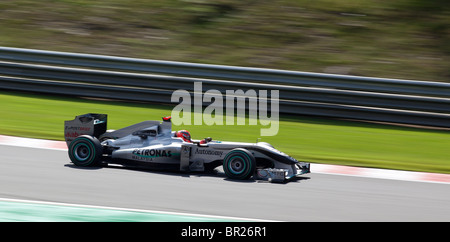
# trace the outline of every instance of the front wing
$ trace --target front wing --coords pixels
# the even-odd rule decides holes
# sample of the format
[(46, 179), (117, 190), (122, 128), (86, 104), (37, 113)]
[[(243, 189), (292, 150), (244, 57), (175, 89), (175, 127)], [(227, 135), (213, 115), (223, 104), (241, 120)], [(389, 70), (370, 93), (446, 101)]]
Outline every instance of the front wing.
[(304, 174), (310, 173), (310, 163), (302, 162), (300, 162), (293, 165), (292, 169), (275, 168), (257, 169), (255, 176), (256, 179), (266, 180), (270, 182), (282, 182), (282, 183)]

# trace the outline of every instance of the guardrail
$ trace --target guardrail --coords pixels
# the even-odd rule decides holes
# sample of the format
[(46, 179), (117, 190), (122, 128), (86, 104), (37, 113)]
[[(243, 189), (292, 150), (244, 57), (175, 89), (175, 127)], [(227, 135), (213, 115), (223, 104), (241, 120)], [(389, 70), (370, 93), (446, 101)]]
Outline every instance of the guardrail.
[(446, 127), (450, 127), (450, 83), (445, 83), (323, 74), (281, 70), (163, 61), (95, 55), (0, 47), (0, 88), (80, 96), (85, 96), (166, 103), (171, 103), (171, 95), (177, 88), (194, 92), (194, 82), (202, 81), (203, 90), (216, 89), (223, 93), (227, 90), (247, 89), (262, 90), (279, 90), (280, 98), (280, 112), (286, 113), (391, 122)]

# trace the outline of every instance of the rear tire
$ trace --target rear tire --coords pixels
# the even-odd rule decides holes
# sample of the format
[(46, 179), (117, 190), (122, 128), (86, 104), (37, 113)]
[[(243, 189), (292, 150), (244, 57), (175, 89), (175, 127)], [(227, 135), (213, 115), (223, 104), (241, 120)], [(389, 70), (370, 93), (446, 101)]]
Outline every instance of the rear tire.
[(103, 150), (99, 140), (97, 138), (87, 135), (82, 135), (75, 139), (70, 143), (68, 152), (71, 160), (76, 166), (80, 166), (84, 167), (91, 166), (99, 166), (101, 159)]
[(245, 149), (237, 148), (229, 152), (225, 157), (223, 161), (223, 168), (225, 173), (229, 178), (233, 179), (244, 180), (248, 179), (255, 173), (256, 169), (256, 162), (254, 156), (250, 152)]

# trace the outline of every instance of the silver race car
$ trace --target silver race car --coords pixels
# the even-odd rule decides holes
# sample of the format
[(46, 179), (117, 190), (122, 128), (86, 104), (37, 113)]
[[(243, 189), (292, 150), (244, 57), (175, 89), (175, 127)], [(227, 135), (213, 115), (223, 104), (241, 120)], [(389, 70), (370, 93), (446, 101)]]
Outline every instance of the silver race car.
[(73, 120), (65, 121), (65, 139), (68, 146), (69, 157), (76, 166), (99, 166), (107, 164), (118, 164), (128, 167), (142, 167), (160, 170), (197, 171), (213, 170), (221, 165), (227, 177), (241, 180), (253, 178), (267, 180), (273, 182), (285, 182), (297, 176), (310, 172), (310, 163), (300, 162), (275, 148), (271, 145), (265, 142), (250, 143), (217, 141), (207, 138), (200, 140), (192, 140), (188, 131), (172, 131), (172, 125), (170, 117), (164, 117), (162, 121), (145, 121), (117, 130), (107, 130), (107, 115), (90, 113), (78, 116)]

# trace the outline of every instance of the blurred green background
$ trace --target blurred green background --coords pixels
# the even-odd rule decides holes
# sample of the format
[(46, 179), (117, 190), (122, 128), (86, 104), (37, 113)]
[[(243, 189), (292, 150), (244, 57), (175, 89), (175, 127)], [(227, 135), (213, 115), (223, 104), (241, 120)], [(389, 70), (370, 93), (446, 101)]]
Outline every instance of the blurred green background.
[[(268, 68), (351, 75), (450, 82), (450, 0), (395, 0), (257, 0), (172, 0), (168, 1), (122, 0), (1, 0), (0, 5), (0, 46), (86, 53), (165, 60)], [(312, 162), (450, 173), (450, 131), (435, 130), (283, 115), (280, 119), (280, 133), (276, 136), (262, 139), (298, 159)], [(63, 122), (83, 113), (96, 112), (109, 114), (109, 128), (116, 129), (145, 120), (159, 119), (170, 114), (171, 106), (80, 99), (0, 91), (0, 134), (63, 140)], [(195, 139), (211, 136), (215, 139), (254, 142), (259, 136), (260, 126), (195, 126), (174, 128), (190, 130)]]
[(450, 81), (450, 29), (450, 1), (446, 0), (274, 0), (126, 0), (1, 0), (0, 5), (0, 46), (17, 47), (167, 60), (283, 69), (327, 73), (435, 81)]

